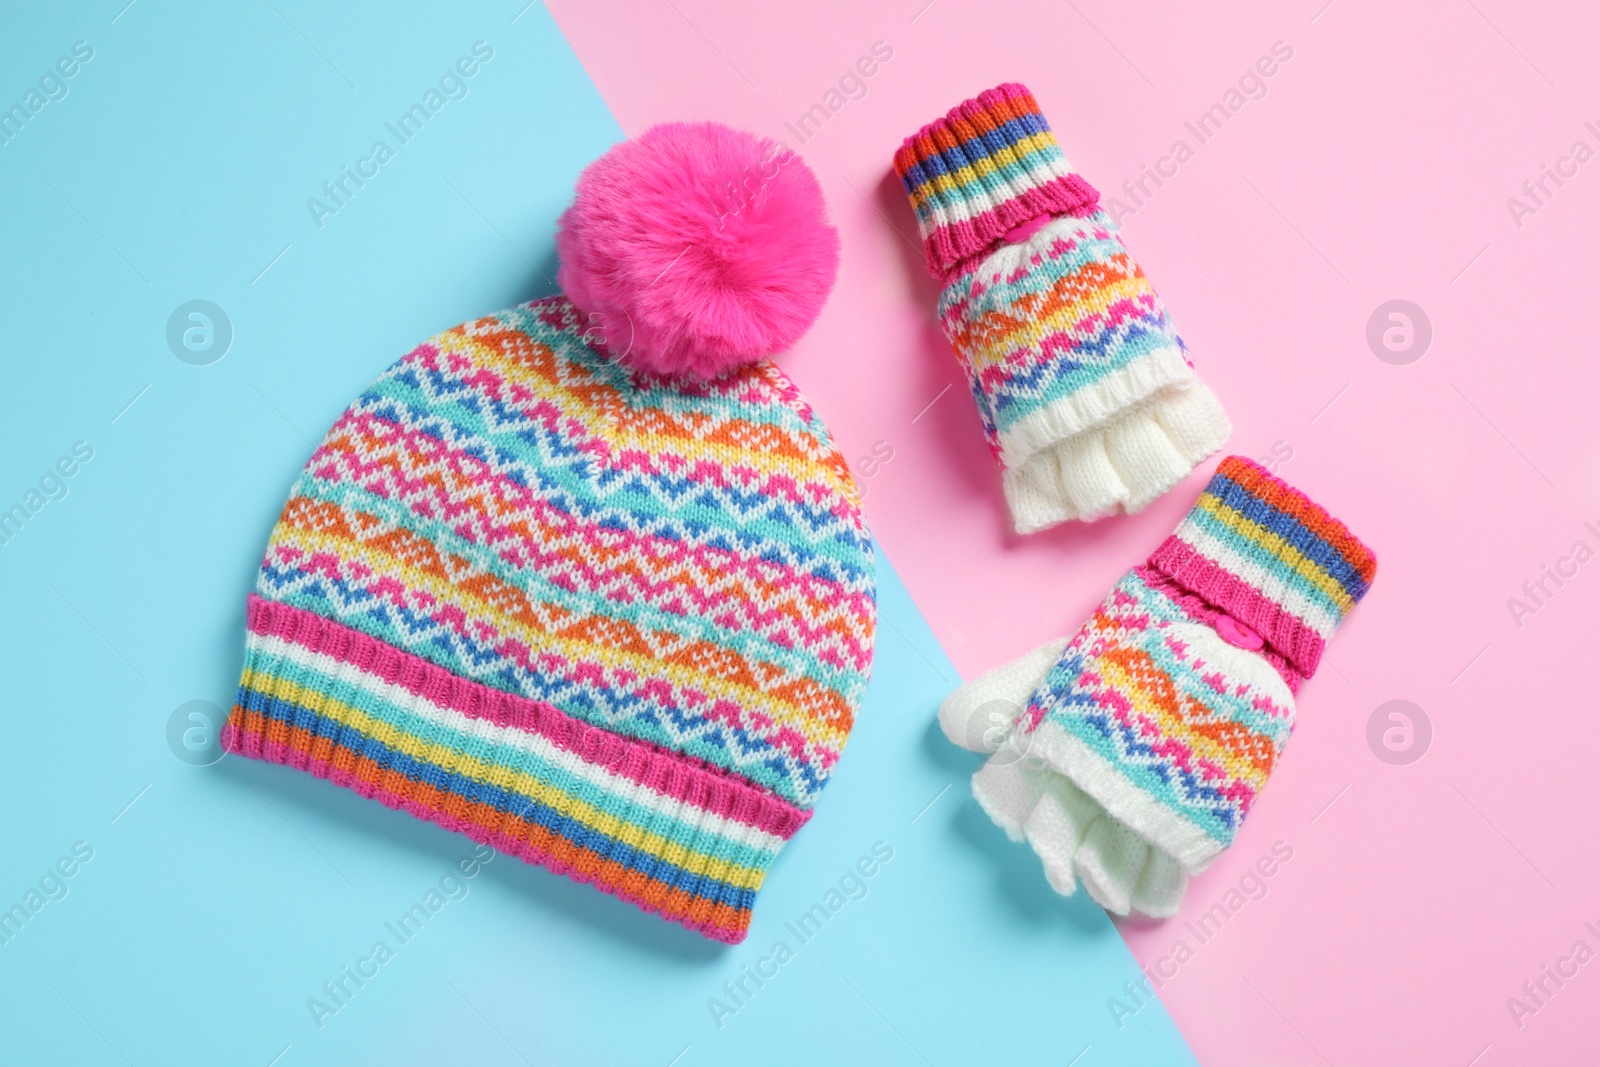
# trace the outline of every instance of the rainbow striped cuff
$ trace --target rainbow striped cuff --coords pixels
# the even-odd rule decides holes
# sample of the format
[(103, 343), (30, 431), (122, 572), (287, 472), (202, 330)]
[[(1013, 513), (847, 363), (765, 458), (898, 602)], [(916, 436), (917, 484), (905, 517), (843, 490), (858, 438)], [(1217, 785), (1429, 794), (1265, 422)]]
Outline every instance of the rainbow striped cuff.
[(1320, 506), (1249, 459), (1233, 456), (1222, 461), (1200, 498), (1171, 537), (1149, 558), (1151, 566), (1259, 636), (1304, 678), (1310, 679), (1319, 664), (1325, 643), (1352, 607), (1366, 594), (1375, 576), (1376, 559), (1372, 551)]
[(694, 759), (591, 726), (547, 704), (477, 684), (350, 628), (298, 608), (252, 596), (249, 603), (245, 662), (238, 697), (222, 735), (226, 751), (300, 769), (601, 890), (723, 942), (740, 943), (748, 930), (754, 897), (779, 850), (808, 819), (810, 813)]
[(1007, 83), (962, 103), (906, 140), (894, 156), (894, 166), (911, 201), (924, 242), (928, 268), (940, 280), (948, 277), (963, 260), (984, 254), (1005, 241), (1008, 232), (1029, 222), (1067, 214), (1088, 215), (1098, 206), (1098, 193), (1070, 166), (1031, 93), (1021, 84)]

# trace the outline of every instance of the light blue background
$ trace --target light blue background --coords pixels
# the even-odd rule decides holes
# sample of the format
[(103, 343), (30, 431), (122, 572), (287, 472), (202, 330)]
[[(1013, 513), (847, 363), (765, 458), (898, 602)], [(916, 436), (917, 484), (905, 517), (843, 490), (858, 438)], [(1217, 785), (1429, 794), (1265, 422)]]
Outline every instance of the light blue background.
[[(0, 14), (0, 107), (8, 106), (79, 39), (96, 54), (0, 154), (0, 354), (0, 510), (22, 500), (44, 470), (82, 439), (95, 455), (0, 553), (1, 908), (10, 906), (79, 840), (95, 855), (0, 953), (0, 1062), (21, 1064), (610, 1063), (922, 1063), (1161, 1064), (1194, 1062), (1159, 1004), (1142, 1009), (1118, 1029), (1106, 1004), (1138, 972), (1112, 926), (1092, 903), (1054, 898), (1027, 850), (1007, 843), (969, 801), (970, 758), (938, 738), (932, 711), (957, 678), (886, 561), (881, 567), (882, 625), (872, 689), (847, 753), (811, 824), (777, 861), (744, 946), (722, 947), (541, 870), (499, 857), (318, 1030), (305, 1002), (388, 933), (384, 928), (472, 850), (469, 842), (293, 771), (232, 758), (196, 769), (168, 750), (168, 716), (190, 699), (230, 704), (240, 658), (244, 599), (272, 521), (314, 440), (377, 372), (427, 334), (551, 289), (554, 223), (579, 168), (621, 134), (540, 4), (361, 5), (330, 12), (305, 0), (107, 3)], [(387, 133), (383, 129), (479, 39), (495, 57), (319, 231), (304, 202)], [(165, 345), (168, 314), (196, 297), (220, 304), (235, 330), (231, 350), (213, 366), (184, 364)], [(880, 840), (895, 856), (814, 940), (801, 946), (784, 930)], [(719, 1030), (706, 1003), (782, 936), (797, 954)]]

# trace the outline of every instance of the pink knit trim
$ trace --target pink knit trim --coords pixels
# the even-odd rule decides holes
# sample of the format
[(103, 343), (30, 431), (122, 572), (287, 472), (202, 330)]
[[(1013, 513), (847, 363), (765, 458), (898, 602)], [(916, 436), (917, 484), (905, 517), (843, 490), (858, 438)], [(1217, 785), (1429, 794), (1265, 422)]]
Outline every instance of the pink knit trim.
[(1056, 178), (1046, 185), (1028, 189), (988, 211), (956, 223), (941, 225), (927, 234), (925, 244), (928, 267), (935, 277), (944, 280), (980, 263), (988, 254), (1014, 241), (1008, 237), (1011, 231), (1041, 215), (1052, 218), (1068, 215), (1083, 217), (1093, 214), (1098, 208), (1099, 193), (1077, 173), (1064, 178)]
[(1173, 534), (1149, 558), (1150, 566), (1201, 598), (1220, 612), (1229, 615), (1253, 629), (1303, 677), (1309, 679), (1316, 672), (1324, 647), (1323, 638), (1254, 587), (1203, 555)]
[(339, 623), (291, 605), (269, 601), (251, 593), (247, 607), (247, 627), (252, 633), (279, 638), (312, 652), (324, 654), (436, 704), (468, 716), (540, 736), (583, 760), (657, 793), (788, 840), (812, 815), (747, 781), (693, 757), (590, 725), (545, 702), (521, 697), (474, 682)]
[[(1168, 575), (1146, 564), (1134, 568), (1148, 586), (1160, 592), (1179, 606), (1194, 621), (1216, 628), (1220, 619), (1231, 616), (1171, 579)], [(1273, 667), (1283, 679), (1292, 694), (1297, 694), (1305, 678), (1292, 666), (1284, 656), (1269, 644), (1264, 644), (1259, 652)]]

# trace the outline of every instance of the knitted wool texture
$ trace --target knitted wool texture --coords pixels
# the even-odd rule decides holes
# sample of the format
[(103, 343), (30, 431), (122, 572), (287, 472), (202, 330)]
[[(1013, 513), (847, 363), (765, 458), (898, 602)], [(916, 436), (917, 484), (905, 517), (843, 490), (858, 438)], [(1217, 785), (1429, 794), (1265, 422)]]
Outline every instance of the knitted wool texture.
[[(1177, 531), (1149, 560), (1120, 579), (1095, 614), (1064, 647), (1052, 644), (959, 692), (940, 713), (947, 733), (967, 747), (998, 752), (974, 779), (975, 796), (1009, 835), (1032, 842), (1057, 890), (1071, 893), (1077, 878), (1110, 910), (1166, 915), (1176, 911), (1186, 875), (1199, 872), (1230, 844), (1275, 767), (1293, 729), (1297, 689), (1314, 673), (1325, 640), (1370, 586), (1377, 568), (1374, 554), (1322, 508), (1246, 458), (1226, 459)], [(986, 703), (1011, 701), (1020, 714), (1004, 744), (977, 743), (986, 724), (972, 713)]]
[(249, 607), (244, 675), (223, 736), (228, 751), (301, 769), (622, 898), (723, 942), (744, 938), (755, 894), (781, 846), (805, 823), (842, 750), (867, 681), (875, 619), (873, 553), (847, 467), (818, 419), (782, 372), (765, 360), (703, 384), (650, 376), (609, 359), (566, 297), (553, 297), (477, 320), (428, 339), (385, 372), (332, 427), (298, 479), (271, 537)]
[(904, 142), (894, 161), (919, 223), (929, 268), (944, 284), (937, 307), (940, 323), (960, 361), (992, 451), (1003, 469), (1003, 483), (1014, 526), (1024, 534), (1071, 519), (1092, 520), (1119, 510), (1135, 512), (1182, 480), (1224, 441), (1231, 429), (1216, 399), (1197, 378), (1164, 305), (1123, 244), (1093, 188), (1072, 170), (1030, 92), (1013, 83), (979, 94)]

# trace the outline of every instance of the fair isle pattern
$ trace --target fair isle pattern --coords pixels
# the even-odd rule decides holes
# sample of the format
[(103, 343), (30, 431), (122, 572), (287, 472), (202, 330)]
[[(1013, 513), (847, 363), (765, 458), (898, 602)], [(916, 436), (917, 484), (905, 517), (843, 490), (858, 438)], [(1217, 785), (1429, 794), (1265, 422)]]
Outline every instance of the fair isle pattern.
[(1373, 553), (1325, 510), (1251, 460), (1236, 456), (1225, 459), (1176, 532), (1144, 564), (1125, 575), (1068, 646), (1030, 701), (1019, 726), (1064, 773), (1147, 839), (1174, 855), (1192, 871), (1229, 844), (1269, 777), (1291, 734), (1299, 684), (1313, 674), (1323, 641), (1370, 587), (1377, 566)]
[[(382, 375), (331, 429), (297, 482), (270, 539), (256, 589), (260, 604), (330, 622), (454, 679), (507, 695), (681, 767), (759, 792), (792, 812), (808, 812), (839, 757), (867, 682), (875, 617), (872, 550), (848, 470), (816, 417), (781, 371), (764, 361), (702, 385), (637, 375), (590, 346), (579, 311), (557, 296), (457, 327), (421, 344)], [(509, 764), (489, 759), (454, 769), (460, 746), (420, 727), (415, 711), (384, 715), (331, 694), (326, 670), (303, 678), (253, 637), (239, 704), (229, 721), (240, 752), (270, 735), (278, 763), (301, 742), (337, 735), (342, 749), (383, 768), (405, 764), (407, 779), (451, 810), (486, 784), (511, 789)], [(688, 905), (658, 906), (628, 881), (660, 861), (637, 851), (641, 825), (625, 809), (599, 806), (614, 823), (585, 823), (583, 842), (604, 860), (588, 880), (727, 941), (744, 929), (686, 917)], [(753, 893), (770, 854), (748, 855), (733, 888)], [(529, 837), (518, 854), (556, 869), (572, 866)], [(324, 705), (361, 709), (365, 719), (324, 715)], [(670, 890), (696, 894), (692, 864)], [(694, 905), (729, 904), (725, 885)], [(550, 784), (547, 768), (526, 766), (530, 782)], [(514, 736), (489, 746), (518, 748)], [(748, 898), (734, 910), (748, 922)]]
[[(1193, 636), (1198, 619), (1160, 587), (1159, 576), (1139, 568), (1126, 574), (1072, 641), (1033, 697), (1019, 724), (1025, 733), (1061, 731), (1094, 754), (1093, 764), (1117, 778), (1091, 780), (1083, 766), (1066, 769), (1078, 784), (1122, 818), (1117, 800), (1139, 793), (1164, 816), (1139, 828), (1181, 859), (1211, 855), (1230, 844), (1288, 740), (1294, 720), (1293, 701), (1284, 685), (1259, 686), (1231, 676), (1205, 658)], [(1196, 838), (1191, 827), (1211, 843), (1198, 849), (1186, 844)], [(1053, 746), (1047, 739), (1037, 744), (1049, 757)]]
[[(1176, 366), (1188, 378), (1185, 353), (1164, 306), (1103, 210), (1088, 217), (1056, 220), (1019, 245), (1006, 247), (950, 279), (941, 291), (938, 312), (941, 324), (960, 360), (992, 450), (999, 459), (1025, 460), (1006, 444), (1009, 431), (1056, 408), (1068, 407), (1113, 376), (1129, 380), (1148, 377), (1151, 388), (1166, 384)], [(1128, 387), (1119, 381), (1107, 394), (1118, 394)]]
[(977, 95), (905, 140), (893, 162), (917, 218), (930, 271), (942, 280), (963, 261), (991, 250), (1014, 228), (1040, 217), (1090, 213), (1098, 204), (1098, 193), (1071, 168), (1031, 93), (1021, 84), (1008, 83)]
[(1376, 573), (1375, 555), (1328, 512), (1254, 462), (1236, 455), (1222, 461), (1201, 497), (1173, 535), (1151, 556), (1150, 564), (1178, 584), (1254, 630), (1306, 679), (1315, 673), (1326, 641), (1348, 612), (1368, 591)]

